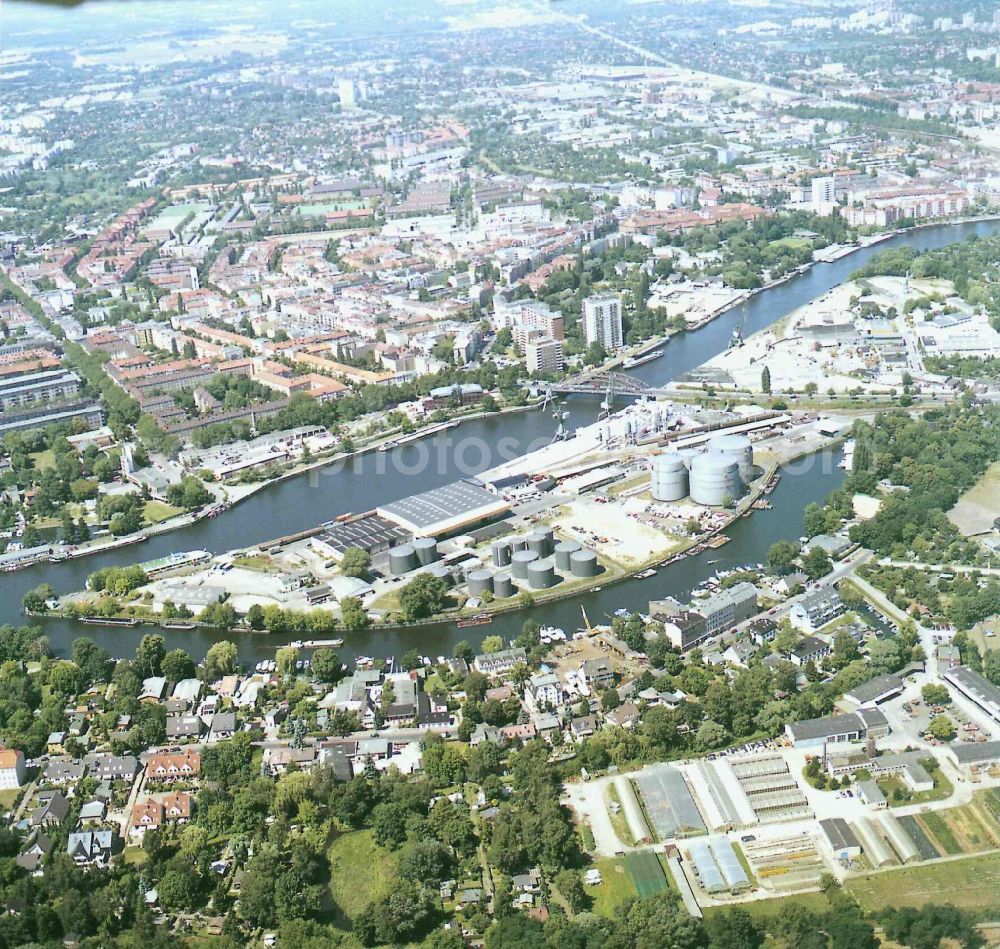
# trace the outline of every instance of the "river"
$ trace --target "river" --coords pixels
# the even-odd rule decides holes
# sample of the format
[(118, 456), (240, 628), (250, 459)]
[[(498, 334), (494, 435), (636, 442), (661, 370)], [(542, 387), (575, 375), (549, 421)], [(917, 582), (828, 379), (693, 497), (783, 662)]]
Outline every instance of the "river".
[[(358, 513), (483, 470), (551, 441), (554, 423), (549, 412), (534, 411), (481, 418), (385, 453), (367, 453), (346, 463), (329, 465), (263, 488), (221, 516), (153, 537), (142, 544), (57, 564), (43, 564), (0, 576), (0, 623), (23, 624), (20, 605), (23, 593), (46, 581), (61, 594), (82, 588), (88, 575), (100, 567), (144, 561), (178, 550), (203, 549), (219, 553), (306, 529), (349, 512)], [(742, 519), (727, 532), (733, 541), (723, 548), (680, 561), (645, 581), (633, 580), (531, 610), (531, 615), (541, 623), (561, 626), (569, 632), (581, 625), (581, 604), (594, 623), (621, 606), (644, 610), (649, 599), (670, 595), (682, 597), (714, 571), (732, 564), (761, 561), (771, 542), (801, 534), (801, 511), (809, 502), (821, 500), (844, 477), (831, 452), (789, 467), (771, 498), (774, 508)], [(662, 385), (697, 367), (727, 347), (734, 327), (743, 316), (745, 336), (752, 334), (837, 285), (881, 249), (908, 244), (920, 250), (942, 246), (969, 236), (993, 233), (1000, 221), (927, 227), (902, 234), (829, 264), (823, 263), (751, 298), (747, 304), (694, 331), (677, 335), (666, 345), (664, 356), (632, 372), (651, 385)], [(375, 629), (345, 636), (343, 655), (397, 656), (411, 648), (428, 655), (449, 654), (454, 643), (464, 638), (475, 644), (487, 635), (515, 636), (528, 613), (521, 610), (499, 618), (492, 625), (459, 630), (449, 623), (394, 630)], [(129, 629), (90, 626), (59, 618), (38, 619), (55, 653), (66, 654), (74, 637), (87, 634), (118, 656), (129, 655), (148, 627)], [(228, 634), (200, 631), (162, 631), (169, 648), (182, 647), (199, 659), (211, 644)], [(291, 638), (246, 633), (236, 637), (244, 662), (273, 655), (274, 648)], [(595, 421), (598, 399), (578, 397), (569, 401), (569, 428)]]

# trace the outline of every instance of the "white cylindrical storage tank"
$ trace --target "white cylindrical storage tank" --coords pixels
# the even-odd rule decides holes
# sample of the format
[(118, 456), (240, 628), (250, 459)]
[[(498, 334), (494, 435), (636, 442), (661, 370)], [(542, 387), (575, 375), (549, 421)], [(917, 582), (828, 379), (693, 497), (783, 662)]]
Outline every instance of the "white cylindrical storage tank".
[(498, 598), (507, 598), (516, 594), (516, 587), (510, 574), (505, 572), (496, 574), (493, 579), (493, 589), (494, 595)]
[(415, 569), (418, 565), (417, 557), (414, 548), (411, 544), (403, 544), (389, 550), (389, 564), (390, 574), (394, 576), (402, 575)]
[(553, 562), (549, 559), (536, 560), (527, 564), (527, 578), (529, 586), (533, 589), (545, 589), (554, 586), (556, 582), (556, 576)]
[(708, 506), (721, 506), (727, 498), (737, 498), (741, 492), (741, 483), (737, 463), (726, 456), (704, 454), (695, 457), (691, 465), (689, 482), (691, 499), (697, 503)]
[(527, 550), (518, 550), (513, 554), (511, 566), (513, 576), (517, 579), (527, 579), (528, 575), (528, 565), (538, 559), (536, 554)]
[(492, 593), (493, 587), (493, 576), (490, 570), (484, 569), (477, 569), (469, 573), (467, 579), (470, 596), (480, 596), (487, 592)]
[(749, 438), (743, 435), (735, 434), (719, 435), (708, 442), (708, 453), (716, 453), (728, 456), (737, 463), (743, 484), (749, 484), (753, 479), (753, 445)]
[(515, 553), (519, 551), (523, 551), (528, 549), (528, 541), (526, 537), (522, 536), (514, 538), (511, 542), (512, 552)]
[(493, 544), (491, 550), (491, 554), (493, 565), (497, 567), (505, 567), (511, 564), (512, 549), (509, 541), (498, 541)]
[(597, 555), (594, 551), (587, 549), (582, 549), (571, 554), (570, 559), (572, 576), (576, 578), (590, 578), (598, 575), (600, 571)]
[(438, 560), (439, 556), (438, 550), (437, 541), (429, 537), (419, 537), (412, 542), (412, 546), (416, 554), (418, 564), (424, 566), (428, 566)]
[(651, 494), (654, 499), (660, 501), (675, 501), (685, 498), (689, 491), (689, 483), (688, 472), (682, 456), (674, 452), (666, 452), (654, 457), (652, 463), (651, 486)]
[(567, 540), (562, 541), (555, 545), (554, 555), (557, 568), (564, 571), (569, 571), (571, 568), (571, 555), (581, 549), (581, 545), (575, 541)]

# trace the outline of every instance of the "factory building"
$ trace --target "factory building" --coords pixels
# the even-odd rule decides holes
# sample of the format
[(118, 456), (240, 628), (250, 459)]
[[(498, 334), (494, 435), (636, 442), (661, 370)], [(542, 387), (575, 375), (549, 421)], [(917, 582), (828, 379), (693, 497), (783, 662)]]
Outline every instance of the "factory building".
[(942, 677), (945, 681), (996, 721), (1000, 721), (1000, 690), (981, 675), (968, 667), (964, 666), (957, 666), (946, 671)]
[(374, 556), (385, 552), (404, 541), (409, 535), (405, 529), (390, 521), (370, 513), (352, 520), (333, 523), (311, 540), (310, 545), (322, 555), (338, 561), (349, 547), (357, 547)]
[(432, 537), (448, 536), (461, 530), (499, 518), (510, 511), (510, 503), (488, 491), (474, 480), (460, 480), (449, 484), (376, 508), (377, 516), (396, 524), (411, 534)]

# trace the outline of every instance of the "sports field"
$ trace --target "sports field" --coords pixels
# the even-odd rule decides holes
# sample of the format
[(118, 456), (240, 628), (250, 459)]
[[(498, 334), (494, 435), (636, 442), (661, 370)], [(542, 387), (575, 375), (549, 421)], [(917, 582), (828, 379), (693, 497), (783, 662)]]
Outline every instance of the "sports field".
[(625, 866), (639, 896), (644, 897), (656, 894), (665, 891), (668, 887), (663, 867), (655, 853), (649, 850), (643, 850), (627, 853), (624, 858)]

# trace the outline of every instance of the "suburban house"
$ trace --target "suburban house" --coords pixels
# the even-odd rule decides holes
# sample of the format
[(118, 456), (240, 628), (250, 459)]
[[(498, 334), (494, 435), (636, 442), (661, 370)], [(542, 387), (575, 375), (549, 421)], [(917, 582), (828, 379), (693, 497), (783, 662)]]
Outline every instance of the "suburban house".
[(474, 660), (474, 668), (479, 672), (489, 676), (501, 675), (512, 671), (514, 667), (520, 663), (526, 663), (527, 657), (524, 648), (516, 647), (492, 653), (477, 655)]
[(161, 753), (150, 757), (147, 766), (147, 778), (151, 781), (167, 781), (184, 780), (196, 777), (200, 774), (201, 759), (198, 751), (191, 749), (186, 749), (178, 753)]
[(831, 653), (831, 646), (825, 641), (814, 636), (805, 636), (788, 655), (789, 660), (796, 665), (801, 667), (810, 662), (817, 663)]
[(0, 789), (8, 789), (19, 788), (24, 784), (26, 775), (26, 764), (24, 754), (18, 749), (1, 749), (0, 754)]
[(78, 865), (88, 865), (107, 866), (113, 853), (115, 842), (115, 833), (110, 830), (74, 832), (70, 834), (67, 845), (67, 852)]

